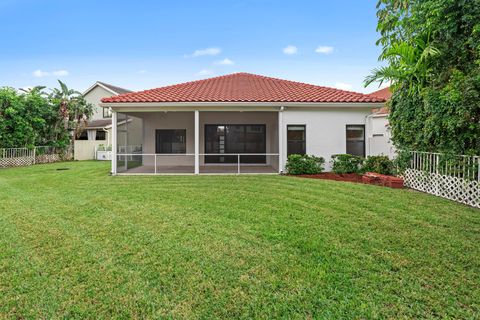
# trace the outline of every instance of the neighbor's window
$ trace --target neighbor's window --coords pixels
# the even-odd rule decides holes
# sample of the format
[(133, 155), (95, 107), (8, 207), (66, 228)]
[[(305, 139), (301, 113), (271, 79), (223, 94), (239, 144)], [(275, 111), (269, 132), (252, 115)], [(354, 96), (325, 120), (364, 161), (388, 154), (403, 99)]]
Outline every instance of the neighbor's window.
[(293, 154), (298, 154), (302, 155), (306, 154), (306, 125), (287, 125), (287, 156)]
[(88, 140), (88, 137), (87, 130), (83, 130), (85, 131), (82, 131), (80, 135), (76, 140)]
[(110, 109), (111, 108), (103, 108), (103, 118), (110, 118), (112, 117), (112, 113)]
[(97, 130), (96, 133), (96, 140), (106, 140), (106, 132), (102, 130)]
[(162, 154), (177, 153), (186, 153), (186, 129), (157, 129), (156, 132), (156, 153)]
[(365, 155), (365, 125), (346, 125), (346, 153), (352, 155), (364, 157)]

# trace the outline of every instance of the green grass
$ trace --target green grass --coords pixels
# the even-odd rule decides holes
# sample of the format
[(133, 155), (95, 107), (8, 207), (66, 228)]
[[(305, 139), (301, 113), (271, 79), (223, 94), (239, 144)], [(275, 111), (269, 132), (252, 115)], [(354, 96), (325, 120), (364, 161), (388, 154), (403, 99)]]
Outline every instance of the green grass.
[[(357, 184), (276, 176), (202, 176), (112, 177), (108, 175), (109, 162), (70, 162), (0, 170), (0, 317), (5, 318), (276, 318), (418, 318), (429, 317), (480, 318), (480, 211), (442, 199), (417, 192)], [(71, 168), (65, 171), (55, 170), (64, 167)]]

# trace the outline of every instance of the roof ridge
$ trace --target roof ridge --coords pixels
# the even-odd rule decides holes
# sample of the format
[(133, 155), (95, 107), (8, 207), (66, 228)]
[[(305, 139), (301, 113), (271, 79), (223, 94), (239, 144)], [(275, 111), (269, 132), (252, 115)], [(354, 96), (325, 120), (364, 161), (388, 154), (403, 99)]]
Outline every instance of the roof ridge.
[(203, 79), (195, 80), (139, 91), (121, 94), (114, 98), (105, 98), (105, 102), (150, 101), (209, 101), (213, 102), (218, 101), (297, 101), (312, 102), (316, 101), (331, 102), (347, 101), (356, 102), (384, 102), (384, 99), (367, 94), (301, 82), (244, 72), (237, 72)]

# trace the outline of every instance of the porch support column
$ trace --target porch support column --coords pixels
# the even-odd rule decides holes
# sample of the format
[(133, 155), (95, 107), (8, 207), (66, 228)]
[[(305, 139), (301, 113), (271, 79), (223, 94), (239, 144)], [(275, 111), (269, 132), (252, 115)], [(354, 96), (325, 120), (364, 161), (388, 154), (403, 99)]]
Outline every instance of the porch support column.
[(112, 145), (112, 151), (111, 166), (112, 164), (111, 172), (112, 176), (117, 174), (117, 113), (116, 111), (112, 111), (112, 135), (111, 139)]
[(199, 173), (199, 165), (200, 161), (199, 160), (199, 149), (200, 151), (199, 144), (199, 111), (195, 109), (194, 114), (194, 134), (195, 140), (194, 138), (195, 148), (195, 174), (198, 175)]
[(278, 112), (278, 149), (279, 156), (278, 157), (278, 166), (279, 174), (283, 172), (284, 165), (283, 167), (284, 160), (284, 156), (283, 145), (284, 147), (283, 138), (283, 115), (284, 107), (280, 107), (279, 111)]

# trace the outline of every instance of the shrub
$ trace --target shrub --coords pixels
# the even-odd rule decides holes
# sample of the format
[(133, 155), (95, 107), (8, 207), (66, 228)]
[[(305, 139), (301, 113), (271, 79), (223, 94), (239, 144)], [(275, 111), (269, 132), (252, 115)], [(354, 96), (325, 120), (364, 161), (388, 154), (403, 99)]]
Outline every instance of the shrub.
[(361, 172), (363, 161), (364, 163), (364, 158), (348, 154), (338, 154), (336, 155), (332, 155), (332, 161), (331, 159), (332, 167), (332, 171), (335, 173), (340, 174), (353, 173), (357, 173)]
[(395, 170), (394, 169), (394, 163), (386, 156), (380, 155), (382, 156), (371, 156), (367, 157), (363, 170), (365, 172), (373, 172), (381, 174), (389, 175), (393, 175)]
[(308, 174), (316, 174), (320, 173), (324, 170), (323, 166), (325, 162), (324, 158), (311, 155), (305, 155), (293, 154), (289, 156), (286, 165), (286, 169), (288, 173), (293, 175)]

